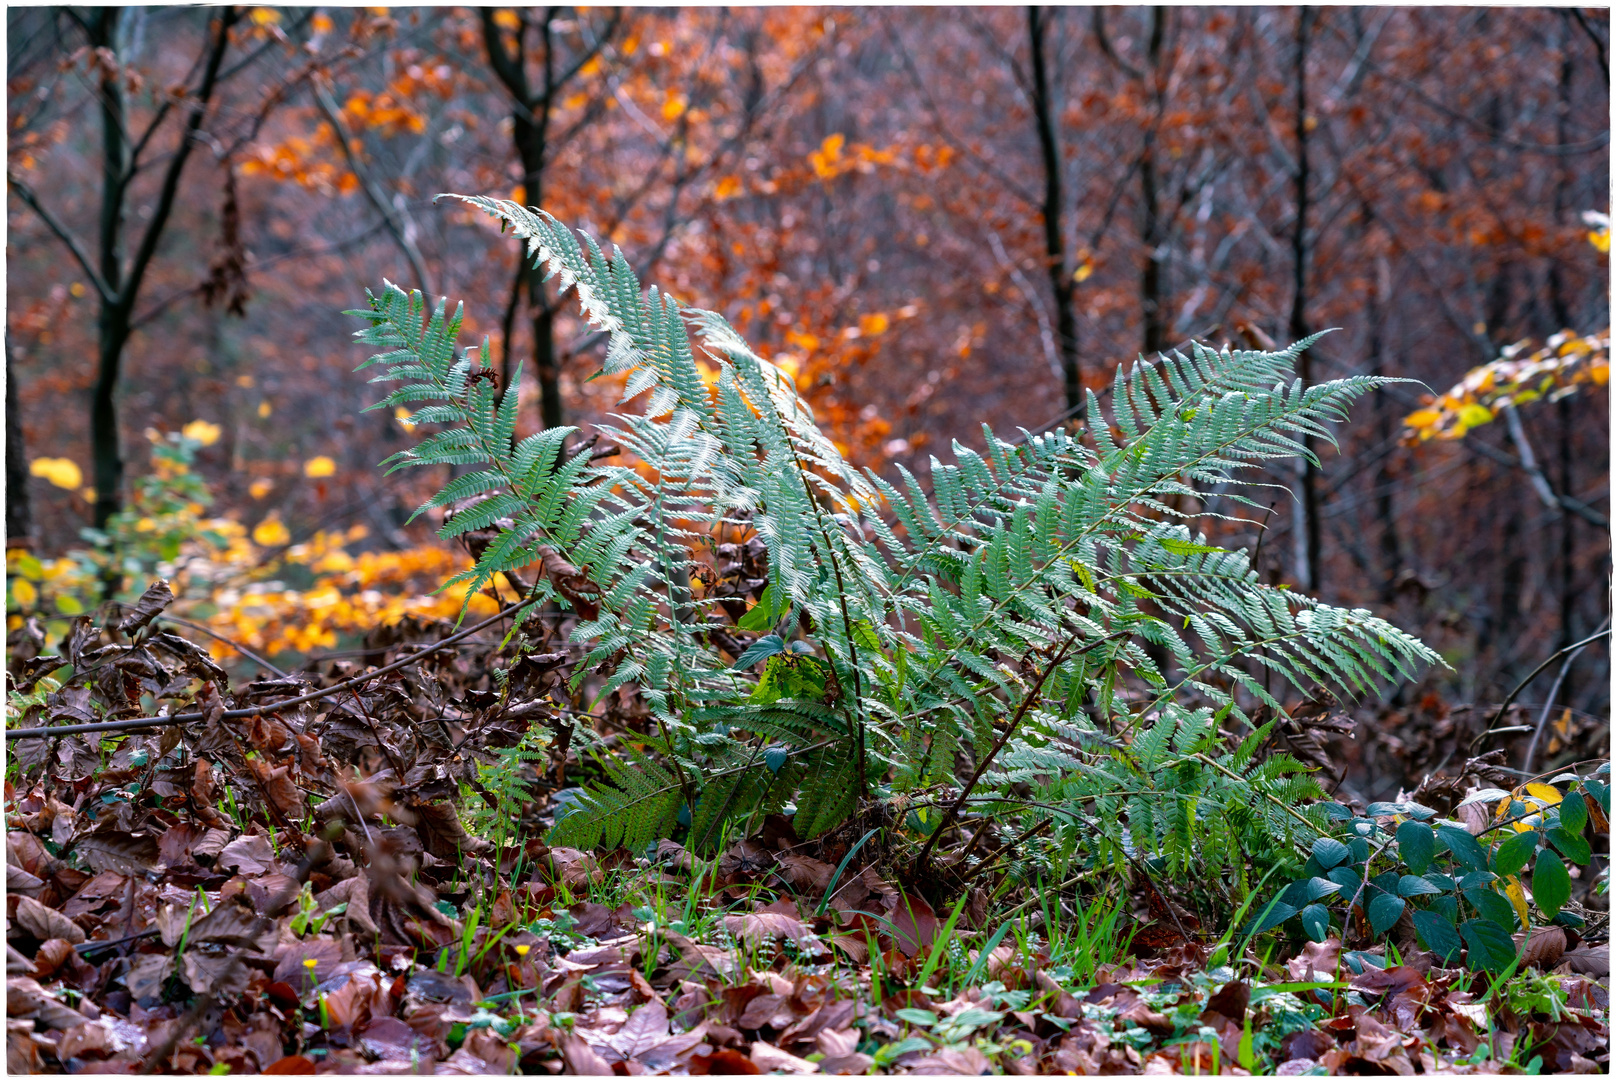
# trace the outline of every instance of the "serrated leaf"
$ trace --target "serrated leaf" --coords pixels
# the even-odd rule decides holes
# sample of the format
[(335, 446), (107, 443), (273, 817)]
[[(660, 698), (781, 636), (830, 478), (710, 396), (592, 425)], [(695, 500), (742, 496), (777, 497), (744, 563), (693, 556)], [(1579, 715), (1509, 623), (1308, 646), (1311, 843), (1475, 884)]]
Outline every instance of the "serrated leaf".
[(1441, 825), (1436, 830), (1437, 838), (1445, 848), (1451, 852), (1455, 860), (1466, 869), (1478, 871), (1486, 869), (1488, 860), (1485, 852), (1475, 838), (1463, 828), (1447, 825)]
[(1411, 917), (1420, 941), (1427, 950), (1438, 955), (1444, 964), (1449, 963), (1459, 954), (1463, 944), (1452, 922), (1435, 911), (1415, 910)]
[(1395, 924), (1406, 906), (1406, 901), (1400, 897), (1383, 892), (1374, 897), (1368, 904), (1368, 916), (1372, 932), (1378, 936)]
[(1466, 964), (1471, 970), (1487, 970), (1500, 973), (1516, 959), (1516, 948), (1510, 932), (1498, 924), (1484, 918), (1466, 921), (1460, 928), (1460, 933), (1468, 949)]
[(1489, 803), (1498, 801), (1509, 797), (1510, 793), (1499, 788), (1483, 788), (1471, 793), (1457, 805), (1461, 807), (1478, 803)]
[(1571, 834), (1561, 827), (1548, 830), (1547, 837), (1549, 842), (1567, 858), (1579, 865), (1586, 865), (1591, 857), (1591, 848), (1587, 841), (1580, 836)]
[(1494, 853), (1493, 868), (1495, 873), (1502, 877), (1509, 877), (1518, 874), (1527, 864), (1536, 850), (1538, 841), (1538, 834), (1534, 831), (1517, 833), (1500, 843)]
[(1562, 800), (1562, 793), (1551, 785), (1540, 783), (1528, 783), (1525, 787), (1526, 793), (1550, 806), (1558, 805)]
[(1313, 941), (1322, 942), (1329, 936), (1329, 913), (1326, 905), (1314, 903), (1304, 908), (1300, 914), (1301, 920), (1304, 930)]
[(1435, 835), (1431, 827), (1420, 822), (1410, 821), (1401, 824), (1396, 831), (1396, 835), (1399, 851), (1404, 862), (1415, 875), (1424, 874), (1430, 865), (1436, 853)]
[(1570, 834), (1580, 836), (1588, 821), (1587, 807), (1581, 792), (1572, 792), (1566, 795), (1560, 806), (1560, 826)]
[(1563, 862), (1553, 850), (1545, 849), (1539, 853), (1533, 868), (1531, 881), (1533, 900), (1537, 907), (1550, 919), (1555, 917), (1571, 896), (1571, 879)]
[(1515, 918), (1514, 910), (1508, 899), (1500, 893), (1490, 888), (1478, 888), (1465, 892), (1465, 898), (1484, 918), (1506, 928), (1513, 929)]
[(760, 661), (784, 651), (786, 646), (784, 641), (779, 635), (767, 634), (753, 641), (736, 660), (733, 666), (733, 670), (747, 670)]
[(1312, 855), (1319, 865), (1327, 870), (1335, 867), (1348, 858), (1351, 853), (1347, 845), (1330, 837), (1319, 837), (1312, 846)]
[(1443, 891), (1422, 877), (1410, 874), (1401, 876), (1398, 887), (1398, 894), (1406, 898), (1427, 895), (1438, 895)]

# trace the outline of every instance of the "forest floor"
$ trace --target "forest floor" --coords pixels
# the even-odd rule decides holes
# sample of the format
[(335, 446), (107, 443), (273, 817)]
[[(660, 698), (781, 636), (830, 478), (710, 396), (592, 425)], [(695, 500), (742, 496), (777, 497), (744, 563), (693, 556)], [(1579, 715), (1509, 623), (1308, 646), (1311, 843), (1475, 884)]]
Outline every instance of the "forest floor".
[[(1209, 912), (1190, 884), (1116, 875), (1063, 885), (987, 873), (947, 905), (903, 888), (883, 843), (862, 821), (805, 844), (779, 816), (705, 859), (668, 840), (639, 856), (546, 847), (539, 837), (559, 798), (503, 802), (474, 748), (512, 746), (530, 722), (485, 689), (492, 648), (449, 649), (276, 716), (232, 717), (226, 710), (272, 702), (372, 670), (347, 660), (303, 676), (266, 677), (221, 694), (229, 680), (205, 653), (136, 613), (125, 637), (78, 622), (58, 658), (34, 658), (24, 638), (10, 643), (15, 726), (148, 715), (158, 701), (191, 702), (203, 718), (183, 727), (10, 741), (7, 784), (7, 1072), (740, 1074), (745, 1073), (1173, 1074), (1608, 1073), (1609, 947), (1594, 927), (1537, 936), (1505, 978), (1443, 965), (1422, 949), (1237, 934), (1239, 912)], [(370, 644), (369, 665), (407, 657), (438, 631), (408, 626)], [(78, 674), (63, 687), (40, 679), (66, 664)], [(452, 808), (468, 791), (483, 810), (463, 816)], [(518, 761), (541, 789), (546, 767)]]

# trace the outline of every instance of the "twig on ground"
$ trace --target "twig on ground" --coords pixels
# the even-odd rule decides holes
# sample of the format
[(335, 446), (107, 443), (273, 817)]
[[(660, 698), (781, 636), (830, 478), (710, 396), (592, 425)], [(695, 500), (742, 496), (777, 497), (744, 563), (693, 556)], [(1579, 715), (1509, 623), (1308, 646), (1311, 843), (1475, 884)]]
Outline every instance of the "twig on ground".
[[(225, 710), (221, 715), (225, 719), (245, 718), (276, 712), (345, 691), (381, 676), (411, 665), (431, 654), (458, 642), (483, 629), (510, 616), (514, 612), (534, 602), (535, 598), (531, 597), (514, 606), (420, 651), (386, 666), (323, 689), (279, 702), (242, 709)], [(167, 716), (140, 718), (131, 720), (6, 730), (5, 741), (27, 738), (55, 737), (83, 733), (134, 730), (163, 727), (199, 721), (205, 718), (201, 711)]]

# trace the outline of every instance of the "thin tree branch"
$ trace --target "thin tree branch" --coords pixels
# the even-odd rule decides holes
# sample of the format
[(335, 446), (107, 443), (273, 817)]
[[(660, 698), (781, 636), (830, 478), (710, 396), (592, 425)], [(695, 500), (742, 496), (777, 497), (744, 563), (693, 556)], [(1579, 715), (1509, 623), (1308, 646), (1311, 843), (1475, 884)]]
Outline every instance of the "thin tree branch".
[(89, 278), (103, 301), (109, 304), (116, 303), (118, 298), (95, 268), (77, 241), (61, 222), (41, 204), (30, 187), (13, 173), (8, 170), (7, 179), (10, 186), (28, 206), (32, 208), (49, 230), (66, 245), (76, 261)]

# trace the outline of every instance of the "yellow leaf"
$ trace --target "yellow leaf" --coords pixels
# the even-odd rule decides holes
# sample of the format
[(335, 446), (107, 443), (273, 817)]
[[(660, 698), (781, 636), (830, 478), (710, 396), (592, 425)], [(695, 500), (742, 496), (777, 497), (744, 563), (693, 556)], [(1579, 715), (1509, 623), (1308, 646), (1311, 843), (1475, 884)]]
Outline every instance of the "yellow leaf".
[(506, 30), (515, 31), (520, 27), (520, 19), (514, 11), (507, 9), (500, 9), (493, 14), (493, 22), (499, 27)]
[(304, 475), (310, 478), (321, 478), (334, 475), (336, 468), (335, 462), (330, 457), (322, 455), (306, 461), (304, 467)]
[(1600, 252), (1605, 253), (1610, 252), (1611, 241), (1610, 230), (1607, 228), (1591, 231), (1588, 235), (1589, 242)]
[(334, 26), (333, 20), (327, 15), (323, 13), (316, 13), (311, 20), (312, 29), (316, 35), (321, 35), (330, 32)]
[(673, 94), (666, 99), (661, 110), (663, 118), (669, 120), (673, 120), (684, 114), (688, 106), (688, 101), (683, 95)]
[(65, 458), (40, 458), (34, 460), (29, 467), (31, 475), (43, 478), (55, 486), (68, 490), (77, 490), (82, 484), (82, 473), (77, 463)]
[(720, 179), (715, 186), (714, 195), (718, 200), (725, 200), (740, 194), (742, 186), (739, 176), (729, 175)]
[(268, 547), (282, 546), (289, 542), (290, 538), (289, 531), (276, 515), (271, 515), (254, 528), (252, 535), (254, 541), (261, 546)]
[(257, 26), (267, 26), (279, 23), (281, 19), (281, 13), (271, 8), (259, 7), (252, 9), (250, 15), (251, 21)]
[(1442, 417), (1442, 411), (1434, 409), (1422, 409), (1408, 415), (1404, 422), (1406, 426), (1419, 430), (1426, 429), (1439, 423)]
[(413, 415), (409, 410), (402, 406), (396, 406), (394, 414), (397, 421), (408, 431), (413, 431), (417, 425), (413, 423), (411, 419)]
[(1500, 802), (1495, 815), (1495, 821), (1502, 821), (1504, 818), (1508, 809), (1512, 802), (1512, 798), (1507, 796)]
[(69, 292), (76, 298), (82, 298), (86, 293), (86, 288), (82, 282), (75, 281), (69, 288)]
[(1527, 793), (1551, 806), (1559, 804), (1562, 800), (1562, 795), (1557, 789), (1549, 785), (1540, 783), (1530, 783), (1526, 785)]
[(272, 412), (272, 405), (266, 400), (259, 403), (257, 410), (257, 415), (261, 418), (266, 418), (270, 416)]
[(249, 493), (252, 498), (256, 500), (262, 499), (272, 491), (274, 486), (273, 482), (264, 478), (260, 478), (253, 481), (249, 487)]
[(222, 428), (218, 425), (202, 420), (195, 420), (182, 427), (181, 434), (185, 437), (196, 441), (205, 446), (209, 446), (217, 442), (222, 432)]
[(1495, 418), (1492, 411), (1484, 405), (1476, 402), (1465, 404), (1459, 411), (1459, 420), (1466, 429), (1489, 423)]
[(27, 608), (33, 607), (37, 601), (38, 595), (35, 586), (25, 579), (18, 579), (12, 580), (11, 585), (12, 596), (20, 607)]
[(578, 73), (582, 76), (588, 77), (596, 74), (603, 68), (601, 56), (597, 54), (581, 67)]
[(1524, 889), (1518, 877), (1512, 876), (1506, 878), (1505, 894), (1510, 901), (1520, 919), (1523, 929), (1528, 928), (1530, 924), (1530, 918)]
[(1074, 281), (1080, 283), (1086, 280), (1092, 275), (1094, 267), (1092, 263), (1088, 261), (1084, 261), (1075, 270), (1073, 274)]
[(860, 331), (863, 336), (876, 336), (885, 332), (891, 323), (887, 315), (880, 312), (869, 314), (860, 317)]

